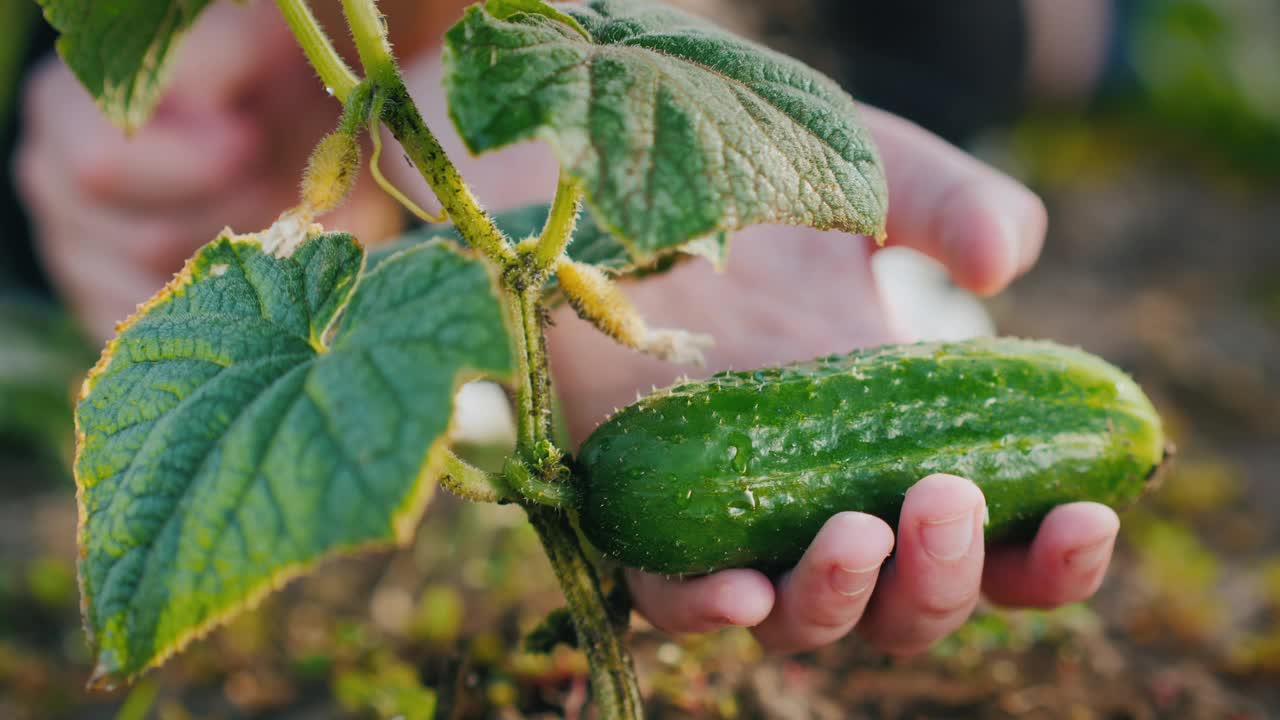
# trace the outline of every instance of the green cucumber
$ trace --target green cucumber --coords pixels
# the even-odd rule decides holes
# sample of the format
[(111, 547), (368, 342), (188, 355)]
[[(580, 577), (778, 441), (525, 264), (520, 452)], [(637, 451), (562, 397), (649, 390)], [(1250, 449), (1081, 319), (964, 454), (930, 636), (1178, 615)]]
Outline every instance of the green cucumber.
[(980, 339), (965, 342), (882, 347), (780, 368), (728, 373), (662, 390), (618, 412), (591, 435), (581, 449), (575, 467), (580, 528), (601, 552), (630, 566), (664, 574), (691, 574), (741, 566), (773, 571), (793, 566), (830, 515), (845, 510), (868, 511), (895, 525), (907, 488), (930, 473), (950, 473), (970, 478), (983, 490), (988, 506), (987, 538), (996, 542), (1028, 539), (1049, 509), (1066, 502), (1092, 500), (1120, 508), (1138, 497), (1164, 458), (1165, 442), (1159, 417), (1137, 384), (1119, 369), (1088, 353), (1043, 341)]

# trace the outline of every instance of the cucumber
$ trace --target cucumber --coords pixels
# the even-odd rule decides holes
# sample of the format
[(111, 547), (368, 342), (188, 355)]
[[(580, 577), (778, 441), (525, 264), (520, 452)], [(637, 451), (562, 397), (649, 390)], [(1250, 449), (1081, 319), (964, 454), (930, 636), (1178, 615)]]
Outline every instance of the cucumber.
[(895, 525), (906, 490), (921, 478), (940, 471), (970, 478), (983, 490), (988, 506), (987, 538), (993, 542), (1029, 539), (1048, 510), (1067, 502), (1092, 499), (1118, 508), (1137, 499), (1163, 460), (1166, 448), (1160, 418), (1137, 384), (1119, 369), (1088, 353), (1048, 342), (1013, 339), (980, 339), (964, 342), (883, 347), (779, 368), (722, 374), (663, 390), (618, 412), (587, 439), (574, 465), (580, 530), (599, 550), (629, 566), (664, 574), (694, 574), (741, 566), (776, 571), (793, 566), (826, 520), (835, 513), (851, 509), (874, 514)]

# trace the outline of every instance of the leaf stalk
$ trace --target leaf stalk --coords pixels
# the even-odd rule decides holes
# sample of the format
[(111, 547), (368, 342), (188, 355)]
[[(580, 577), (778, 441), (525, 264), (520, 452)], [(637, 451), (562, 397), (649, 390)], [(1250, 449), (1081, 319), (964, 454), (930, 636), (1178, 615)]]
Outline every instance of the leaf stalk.
[(534, 274), (535, 278), (543, 278), (552, 270), (571, 240), (575, 229), (582, 196), (581, 187), (579, 181), (562, 168), (555, 196), (542, 232), (533, 252)]
[(344, 104), (360, 80), (337, 52), (330, 39), (313, 14), (306, 0), (277, 0), (277, 4), (285, 20), (311, 65), (317, 72), (329, 92)]
[(443, 472), (440, 482), (443, 487), (458, 496), (471, 501), (495, 503), (508, 502), (514, 499), (514, 495), (506, 483), (503, 476), (490, 473), (480, 469), (466, 462), (451, 451), (446, 450), (443, 463)]
[(388, 79), (397, 72), (384, 20), (375, 0), (342, 0), (342, 6), (362, 64), (368, 77), (380, 80)]

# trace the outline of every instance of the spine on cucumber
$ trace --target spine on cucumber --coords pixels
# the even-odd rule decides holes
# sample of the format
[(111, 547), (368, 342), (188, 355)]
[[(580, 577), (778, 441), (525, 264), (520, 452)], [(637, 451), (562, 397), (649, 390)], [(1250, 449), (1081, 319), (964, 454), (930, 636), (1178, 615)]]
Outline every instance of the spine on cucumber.
[(980, 339), (965, 342), (882, 347), (780, 368), (722, 374), (663, 390), (620, 411), (588, 437), (576, 461), (581, 530), (598, 549), (632, 567), (667, 574), (702, 573), (736, 566), (775, 570), (793, 566), (827, 518), (845, 509), (869, 512), (895, 524), (906, 490), (923, 476), (943, 472), (969, 477), (982, 488), (989, 508), (988, 539), (995, 541), (1028, 538), (1051, 508), (1070, 501), (1091, 500), (1121, 508), (1139, 496), (1165, 455), (1161, 420), (1137, 384), (1119, 369), (1088, 353), (1047, 342), (1012, 339)]

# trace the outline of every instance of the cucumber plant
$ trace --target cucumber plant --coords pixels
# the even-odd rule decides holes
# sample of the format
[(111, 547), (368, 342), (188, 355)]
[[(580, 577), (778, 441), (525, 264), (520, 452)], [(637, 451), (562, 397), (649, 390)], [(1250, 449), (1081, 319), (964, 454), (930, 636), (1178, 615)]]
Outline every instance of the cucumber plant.
[[(445, 82), (451, 117), (470, 151), (483, 152), (535, 137), (551, 143), (562, 167), (552, 203), (491, 216), (483, 211), (413, 103), (403, 83), (374, 0), (341, 0), (363, 71), (349, 69), (304, 0), (277, 0), (278, 7), (330, 94), (344, 106), (340, 124), (313, 152), (298, 204), (261, 232), (224, 232), (197, 252), (171, 282), (123, 323), (86, 379), (76, 413), (81, 601), (96, 657), (95, 686), (128, 681), (332, 554), (407, 542), (438, 484), (470, 500), (520, 503), (540, 537), (568, 602), (567, 616), (590, 663), (594, 701), (602, 718), (639, 718), (642, 704), (625, 642), (625, 587), (612, 589), (588, 552), (578, 524), (609, 553), (658, 569), (687, 571), (792, 560), (753, 541), (748, 523), (736, 550), (694, 531), (675, 537), (692, 554), (660, 562), (627, 553), (626, 512), (645, 514), (643, 485), (625, 486), (633, 472), (615, 472), (620, 434), (648, 438), (632, 457), (642, 463), (683, 432), (688, 446), (737, 453), (709, 470), (710, 454), (669, 468), (668, 502), (730, 484), (747, 494), (789, 461), (807, 463), (805, 450), (747, 458), (760, 412), (882, 429), (887, 433), (924, 433), (905, 453), (920, 467), (945, 464), (963, 454), (953, 439), (1009, 441), (989, 458), (1008, 487), (1009, 521), (1024, 524), (1080, 489), (1068, 482), (1037, 492), (1050, 475), (1096, 473), (1085, 493), (1122, 501), (1158, 460), (1159, 423), (1138, 390), (1098, 360), (1019, 345), (893, 350), (758, 374), (749, 382), (766, 400), (740, 413), (742, 382), (722, 377), (645, 401), (597, 431), (577, 464), (555, 443), (542, 310), (561, 299), (621, 344), (674, 361), (698, 361), (707, 337), (649, 327), (613, 284), (617, 278), (662, 271), (683, 253), (721, 257), (731, 231), (757, 223), (788, 223), (883, 238), (887, 193), (880, 163), (851, 99), (833, 81), (792, 60), (661, 5), (624, 0), (553, 4), (539, 0), (491, 0), (471, 7), (444, 38)], [(39, 0), (61, 36), (59, 52), (110, 117), (127, 128), (143, 123), (161, 91), (166, 57), (209, 0), (153, 0), (135, 3)], [(373, 253), (348, 233), (326, 231), (313, 221), (347, 195), (360, 164), (358, 136), (368, 131), (377, 151), (380, 126), (390, 130), (434, 193), (451, 224)], [(500, 473), (484, 473), (450, 451), (450, 420), (458, 386), (481, 377), (513, 388), (517, 446)], [(828, 471), (788, 476), (793, 489), (760, 505), (761, 522), (802, 544), (815, 515), (851, 500)], [(877, 492), (868, 508), (887, 515), (914, 465), (877, 480), (877, 457), (858, 466), (857, 486)], [(717, 491), (698, 497), (698, 508), (727, 504), (717, 522), (734, 526), (733, 499)], [(701, 409), (686, 421), (655, 407), (694, 398)], [(843, 394), (871, 393), (859, 410), (839, 410)], [(892, 403), (893, 397), (922, 398), (931, 393), (936, 405)], [(987, 465), (976, 455), (960, 465), (980, 476)], [(974, 381), (949, 383), (965, 361)], [(835, 444), (831, 452), (863, 453), (854, 443)], [(993, 387), (1010, 406), (989, 409)]]

